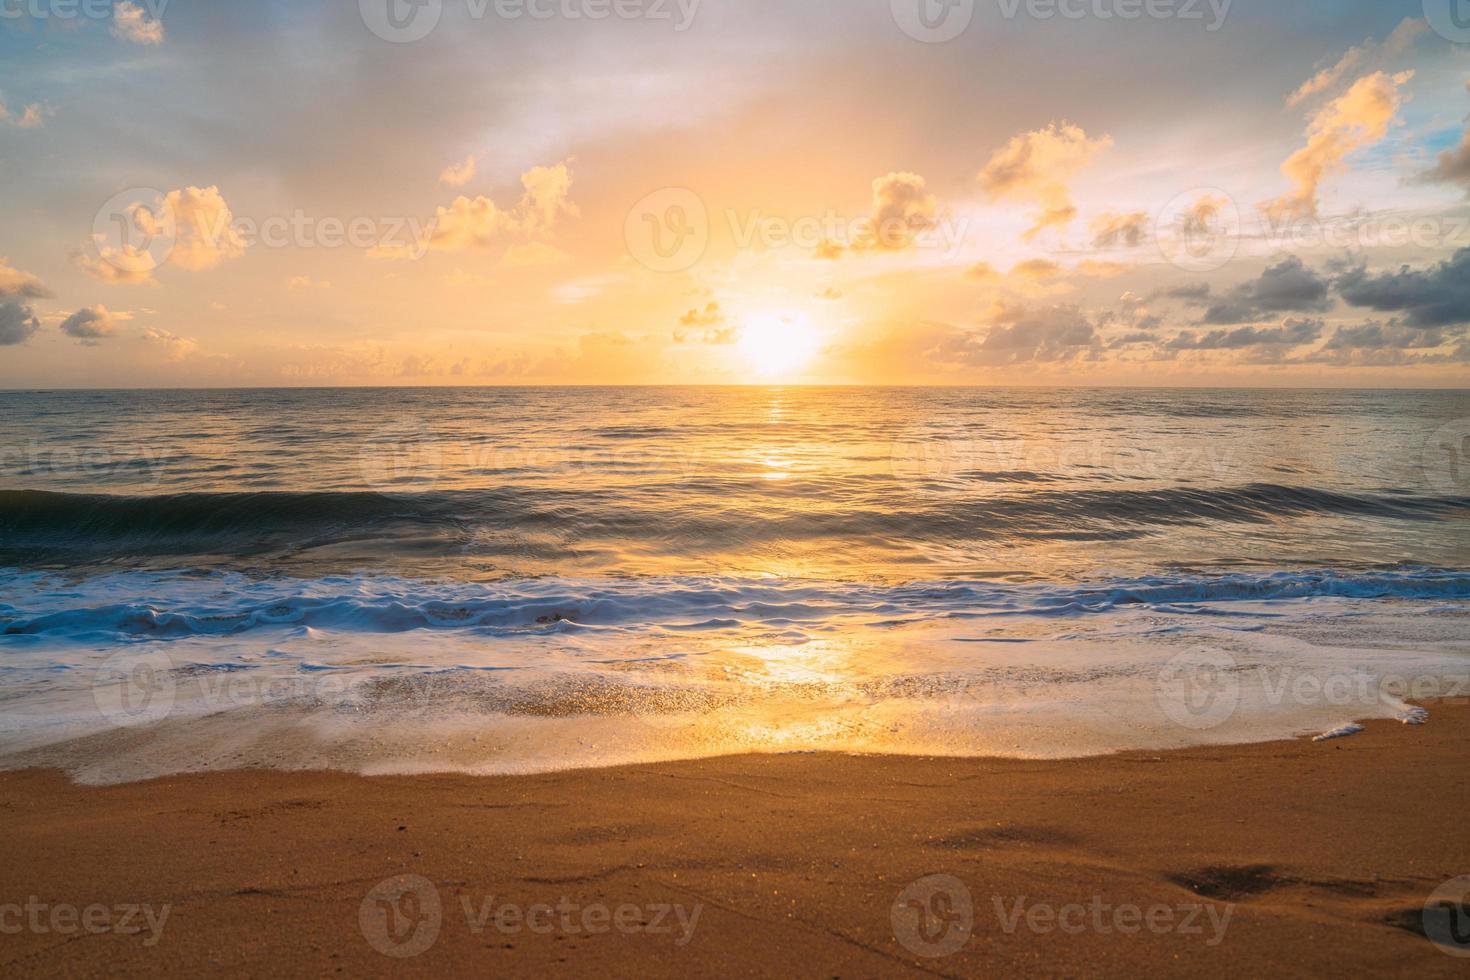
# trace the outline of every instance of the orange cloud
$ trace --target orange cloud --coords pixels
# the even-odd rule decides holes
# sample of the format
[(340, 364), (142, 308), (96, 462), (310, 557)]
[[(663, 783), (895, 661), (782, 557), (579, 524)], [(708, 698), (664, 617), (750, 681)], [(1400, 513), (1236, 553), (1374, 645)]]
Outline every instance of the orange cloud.
[(1377, 143), (1386, 136), (1404, 100), (1400, 88), (1415, 76), (1413, 71), (1394, 74), (1379, 72), (1360, 78), (1347, 92), (1324, 107), (1313, 120), (1307, 131), (1307, 145), (1292, 155), (1280, 168), (1294, 186), (1291, 192), (1264, 205), (1263, 209), (1274, 222), (1294, 218), (1315, 218), (1318, 213), (1318, 193), (1324, 179), (1344, 169), (1344, 160), (1350, 153)]
[(476, 174), (476, 159), (475, 155), (470, 155), (463, 161), (450, 165), (442, 171), (439, 177), (439, 181), (449, 186), (458, 187), (468, 183)]
[(1109, 211), (1100, 215), (1091, 222), (1090, 229), (1093, 235), (1093, 245), (1097, 248), (1111, 248), (1119, 246), (1131, 248), (1138, 247), (1146, 241), (1149, 218), (1148, 213), (1140, 211), (1123, 214)]
[(992, 201), (1012, 201), (1040, 205), (1034, 224), (1023, 236), (1028, 241), (1048, 228), (1063, 228), (1076, 217), (1077, 211), (1070, 198), (1070, 180), (1087, 167), (1100, 152), (1112, 145), (1111, 137), (1090, 138), (1080, 127), (1065, 123), (1053, 123), (1049, 127), (1013, 137), (1006, 146), (995, 154), (977, 178)]
[[(569, 199), (572, 177), (567, 161), (548, 167), (536, 167), (522, 175), (523, 194), (517, 205), (508, 211), (486, 196), (459, 196), (450, 205), (438, 207), (425, 241), (409, 246), (379, 246), (368, 251), (374, 258), (418, 258), (424, 250), (457, 251), (488, 248), (507, 237), (536, 239), (549, 237), (561, 216), (577, 217), (580, 211)], [(549, 255), (543, 250), (537, 254), (528, 252), (507, 257), (514, 264), (529, 257), (534, 261), (544, 260)]]

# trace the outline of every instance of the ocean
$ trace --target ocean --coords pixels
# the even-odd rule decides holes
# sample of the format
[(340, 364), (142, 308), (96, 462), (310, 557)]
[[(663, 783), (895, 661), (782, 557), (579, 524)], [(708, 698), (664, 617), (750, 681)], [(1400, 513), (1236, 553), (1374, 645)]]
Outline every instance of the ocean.
[(788, 388), (756, 387), (0, 392), (0, 765), (57, 765), (97, 782), (233, 766), (328, 767), (364, 772), (520, 772), (747, 752), (838, 751), (1043, 758), (1326, 733), (1367, 717), (1425, 721), (1410, 701), (1470, 695), (1470, 397), (1466, 392)]

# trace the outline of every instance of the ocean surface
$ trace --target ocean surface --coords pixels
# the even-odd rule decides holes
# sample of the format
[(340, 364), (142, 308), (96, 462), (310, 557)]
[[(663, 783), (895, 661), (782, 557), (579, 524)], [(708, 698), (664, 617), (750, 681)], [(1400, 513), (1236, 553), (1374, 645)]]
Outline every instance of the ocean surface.
[(0, 765), (59, 765), (92, 782), (243, 765), (340, 768), (365, 772), (518, 772), (758, 751), (839, 751), (1051, 757), (1314, 734), (1370, 717), (1425, 722), (1411, 700), (1470, 696), (1470, 392), (705, 388), (0, 392)]

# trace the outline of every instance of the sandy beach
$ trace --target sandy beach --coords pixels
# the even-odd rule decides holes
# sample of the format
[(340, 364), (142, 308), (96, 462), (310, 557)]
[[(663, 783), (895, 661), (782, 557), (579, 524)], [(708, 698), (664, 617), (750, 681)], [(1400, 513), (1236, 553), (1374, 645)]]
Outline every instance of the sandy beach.
[(1461, 974), (1466, 966), (1424, 937), (1421, 911), (1434, 890), (1470, 870), (1470, 845), (1463, 832), (1470, 708), (1436, 706), (1426, 727), (1377, 722), (1355, 737), (1045, 763), (826, 755), (743, 756), (700, 762), (519, 777), (362, 777), (323, 772), (225, 772), (103, 787), (79, 787), (55, 771), (0, 773), (7, 856), (0, 874), (0, 950), (6, 975), (305, 975), (476, 970), (508, 975), (645, 975), (968, 976), (1015, 972), (1080, 975)]

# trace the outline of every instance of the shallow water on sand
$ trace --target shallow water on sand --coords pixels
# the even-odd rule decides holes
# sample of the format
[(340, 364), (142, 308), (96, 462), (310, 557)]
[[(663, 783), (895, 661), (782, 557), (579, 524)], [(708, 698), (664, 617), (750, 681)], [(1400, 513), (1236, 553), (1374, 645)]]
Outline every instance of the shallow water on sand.
[(1470, 399), (1464, 393), (818, 389), (484, 389), (439, 391), (0, 393), (0, 752), (11, 764), (58, 763), (97, 780), (241, 764), (404, 770), (514, 771), (758, 750), (834, 750), (1055, 756), (1323, 731), (1356, 718), (1406, 715), (1411, 697), (1455, 696), (1470, 659)]

